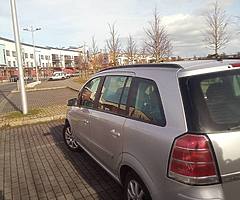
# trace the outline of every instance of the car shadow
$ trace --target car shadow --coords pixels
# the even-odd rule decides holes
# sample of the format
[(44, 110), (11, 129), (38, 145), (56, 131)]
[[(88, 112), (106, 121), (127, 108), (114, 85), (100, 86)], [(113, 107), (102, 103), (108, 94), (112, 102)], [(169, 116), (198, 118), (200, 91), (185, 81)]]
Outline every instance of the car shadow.
[(114, 199), (119, 200), (123, 199), (122, 194), (122, 189), (120, 185), (102, 168), (85, 152), (82, 150), (78, 152), (73, 152), (69, 150), (64, 142), (62, 135), (63, 125), (58, 125), (50, 127), (50, 133), (49, 133), (52, 137), (56, 145), (61, 151), (64, 156), (64, 158), (68, 160), (70, 164), (75, 170), (73, 170), (77, 172), (76, 176), (77, 180), (78, 178), (88, 187), (92, 188), (92, 191), (95, 196), (100, 199)]
[(4, 101), (4, 98), (7, 102), (9, 104), (13, 107), (14, 111), (21, 111), (21, 109), (10, 100), (12, 99), (8, 98), (8, 97), (4, 92), (0, 91), (0, 96), (2, 96)]

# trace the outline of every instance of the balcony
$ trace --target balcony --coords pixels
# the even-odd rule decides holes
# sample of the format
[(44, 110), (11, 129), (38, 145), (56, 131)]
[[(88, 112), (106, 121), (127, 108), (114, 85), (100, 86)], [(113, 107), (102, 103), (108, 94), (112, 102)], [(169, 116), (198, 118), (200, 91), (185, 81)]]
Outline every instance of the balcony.
[(72, 61), (73, 60), (72, 56), (65, 55), (64, 58), (66, 61)]
[(52, 60), (55, 61), (60, 61), (60, 59), (59, 55), (55, 54), (52, 54)]

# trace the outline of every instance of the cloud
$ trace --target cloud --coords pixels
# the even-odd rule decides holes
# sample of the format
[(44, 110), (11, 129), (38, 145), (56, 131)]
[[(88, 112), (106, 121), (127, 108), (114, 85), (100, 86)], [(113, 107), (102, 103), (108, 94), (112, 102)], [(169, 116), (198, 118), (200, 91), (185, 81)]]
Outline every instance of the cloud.
[[(116, 23), (116, 27), (123, 43), (125, 43), (127, 37), (130, 33), (140, 45), (145, 36), (143, 28), (148, 26), (148, 22), (152, 19), (153, 8), (157, 7), (162, 18), (162, 22), (166, 25), (171, 39), (172, 39), (174, 48), (174, 54), (186, 55), (195, 54), (206, 54), (207, 50), (202, 42), (202, 21), (201, 14), (202, 10), (208, 7), (209, 2), (215, 1), (203, 0), (204, 1), (181, 0), (123, 0), (119, 1), (107, 0), (90, 0), (86, 1), (80, 0), (59, 0), (55, 1), (43, 0), (18, 0), (17, 4), (20, 28), (32, 25), (36, 27), (40, 26), (42, 30), (36, 33), (36, 43), (39, 45), (58, 46), (56, 47), (73, 45), (80, 46), (86, 41), (89, 45), (94, 34), (100, 49), (105, 47), (105, 41), (109, 36), (108, 23)], [(2, 1), (0, 9), (0, 27), (5, 27), (0, 29), (0, 36), (8, 37), (12, 37), (12, 28), (9, 1)], [(238, 0), (220, 0), (227, 8), (234, 7), (239, 13), (239, 9), (236, 5)], [(23, 42), (31, 42), (31, 37), (30, 33), (21, 31), (21, 37)], [(232, 48), (226, 50), (231, 51), (235, 51), (235, 44), (239, 44), (239, 38), (235, 36), (234, 44), (231, 44)]]

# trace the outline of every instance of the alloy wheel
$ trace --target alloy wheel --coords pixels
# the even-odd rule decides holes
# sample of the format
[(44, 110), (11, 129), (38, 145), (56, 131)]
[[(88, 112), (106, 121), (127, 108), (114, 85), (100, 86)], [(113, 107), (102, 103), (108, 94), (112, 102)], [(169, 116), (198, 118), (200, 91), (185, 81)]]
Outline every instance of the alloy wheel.
[(68, 146), (72, 149), (74, 149), (74, 150), (79, 148), (79, 146), (72, 133), (71, 130), (70, 126), (68, 126), (65, 130), (65, 135), (64, 133), (65, 139), (65, 140)]
[(128, 200), (144, 200), (144, 192), (140, 184), (135, 180), (131, 180), (128, 184), (127, 190)]

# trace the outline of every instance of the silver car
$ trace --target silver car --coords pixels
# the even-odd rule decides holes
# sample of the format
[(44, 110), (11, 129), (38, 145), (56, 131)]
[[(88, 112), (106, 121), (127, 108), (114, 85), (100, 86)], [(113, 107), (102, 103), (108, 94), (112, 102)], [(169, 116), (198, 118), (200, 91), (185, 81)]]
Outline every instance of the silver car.
[(84, 150), (123, 186), (124, 199), (133, 200), (233, 200), (240, 200), (240, 60), (213, 61), (198, 61), (126, 66), (111, 68), (98, 72), (82, 87), (77, 98), (69, 100), (67, 117), (63, 133), (64, 139), (69, 149), (76, 151), (80, 149)]

